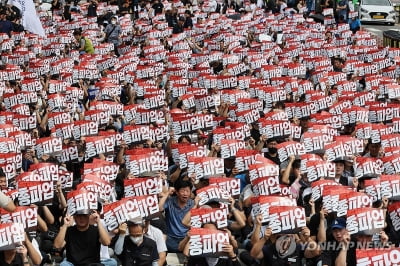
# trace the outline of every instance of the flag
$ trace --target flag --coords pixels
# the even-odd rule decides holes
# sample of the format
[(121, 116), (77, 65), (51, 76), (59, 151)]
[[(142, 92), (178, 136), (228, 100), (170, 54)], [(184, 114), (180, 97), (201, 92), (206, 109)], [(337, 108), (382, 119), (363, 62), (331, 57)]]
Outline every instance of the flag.
[(38, 16), (37, 15), (33, 0), (10, 0), (10, 4), (16, 7), (21, 11), (22, 17), (22, 24), (25, 29), (26, 30), (33, 33), (37, 34), (40, 36), (45, 37), (45, 32), (41, 23)]

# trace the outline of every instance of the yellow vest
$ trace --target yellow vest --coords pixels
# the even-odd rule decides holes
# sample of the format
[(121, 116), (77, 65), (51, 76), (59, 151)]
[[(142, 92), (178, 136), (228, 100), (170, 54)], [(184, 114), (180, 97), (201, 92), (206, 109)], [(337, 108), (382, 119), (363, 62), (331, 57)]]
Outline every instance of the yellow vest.
[(81, 37), (85, 39), (84, 51), (89, 54), (94, 54), (95, 51), (92, 43), (90, 39), (86, 37)]

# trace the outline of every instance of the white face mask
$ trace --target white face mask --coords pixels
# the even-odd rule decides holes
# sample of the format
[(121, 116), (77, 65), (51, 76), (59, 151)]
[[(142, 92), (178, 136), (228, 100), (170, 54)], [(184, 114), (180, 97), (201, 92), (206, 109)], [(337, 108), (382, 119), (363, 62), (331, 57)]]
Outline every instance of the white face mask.
[(135, 244), (138, 245), (143, 241), (143, 235), (140, 237), (134, 237), (130, 236), (131, 241)]
[(116, 23), (116, 21), (115, 20), (111, 20), (111, 24), (115, 25)]

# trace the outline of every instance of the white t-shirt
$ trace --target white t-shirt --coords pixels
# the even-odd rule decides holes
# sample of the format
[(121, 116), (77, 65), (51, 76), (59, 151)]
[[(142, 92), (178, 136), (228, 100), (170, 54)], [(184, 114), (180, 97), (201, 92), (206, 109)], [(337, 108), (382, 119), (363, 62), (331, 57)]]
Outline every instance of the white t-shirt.
[(0, 207), (4, 208), (5, 207), (8, 205), (11, 200), (11, 198), (6, 195), (2, 192), (0, 190)]
[(147, 233), (145, 235), (156, 242), (157, 246), (158, 253), (167, 251), (167, 249), (164, 236), (161, 230), (151, 225), (149, 225)]

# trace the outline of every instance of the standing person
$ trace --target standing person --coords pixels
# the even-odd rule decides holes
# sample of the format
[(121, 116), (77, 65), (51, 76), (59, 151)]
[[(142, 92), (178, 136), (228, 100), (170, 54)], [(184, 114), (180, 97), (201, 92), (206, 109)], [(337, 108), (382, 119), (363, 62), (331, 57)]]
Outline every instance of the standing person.
[(87, 17), (97, 17), (97, 8), (98, 4), (97, 0), (91, 0), (89, 6), (88, 5)]
[[(90, 225), (89, 218), (90, 217), (89, 210), (77, 212), (72, 217), (68, 215), (64, 218), (64, 224), (60, 227), (60, 231), (54, 241), (54, 247), (57, 249), (66, 248), (66, 259), (59, 265), (64, 266), (81, 266), (91, 264), (100, 264), (100, 254), (101, 244), (105, 246), (110, 245), (111, 240), (106, 230), (103, 226), (99, 215), (96, 213), (92, 215), (93, 220), (97, 226), (93, 225)], [(75, 225), (73, 225), (73, 220), (75, 221)]]
[(349, 20), (350, 29), (353, 33), (354, 34), (358, 31), (359, 31), (361, 27), (361, 23), (358, 17), (354, 17)]
[(94, 54), (94, 50), (95, 51), (92, 43), (89, 38), (86, 37), (82, 35), (82, 33), (81, 29), (75, 29), (73, 33), (74, 36), (76, 41), (77, 41), (77, 48), (81, 55), (82, 54), (86, 53), (90, 54)]
[(120, 44), (120, 36), (122, 32), (121, 26), (118, 24), (118, 20), (117, 16), (113, 16), (111, 19), (111, 24), (108, 24), (105, 29), (105, 41), (109, 43), (113, 43), (114, 47), (114, 51), (115, 55), (119, 57), (120, 55), (118, 51), (118, 47)]
[[(155, 241), (145, 236), (145, 225), (144, 221), (140, 218), (129, 220), (126, 225), (125, 223), (119, 226), (119, 235), (115, 245), (115, 253), (119, 258), (123, 266), (141, 265), (152, 266), (158, 266), (159, 255), (157, 251), (157, 246)], [(127, 228), (129, 233), (127, 236), (126, 233)]]
[(338, 0), (337, 3), (336, 8), (336, 12), (339, 24), (341, 22), (346, 22), (348, 17), (348, 12), (349, 4), (348, 0)]
[(156, 1), (152, 6), (152, 7), (154, 11), (154, 15), (163, 14), (164, 10), (164, 6), (161, 2), (161, 0), (156, 0)]
[[(190, 210), (194, 205), (194, 201), (195, 200), (191, 199), (192, 183), (189, 181), (185, 181), (181, 179), (178, 179), (175, 184), (175, 188), (169, 191), (167, 190), (162, 193), (162, 197), (159, 202), (160, 211), (165, 211), (165, 216), (167, 227), (167, 245), (168, 251), (174, 253), (179, 252), (178, 246), (180, 242), (185, 238), (188, 228), (183, 225), (182, 221), (184, 217)], [(174, 191), (177, 196), (170, 196)]]
[(12, 22), (7, 19), (7, 14), (6, 9), (2, 9), (1, 11), (0, 9), (0, 33), (6, 33), (10, 38), (11, 36), (11, 31), (13, 30), (13, 26)]

